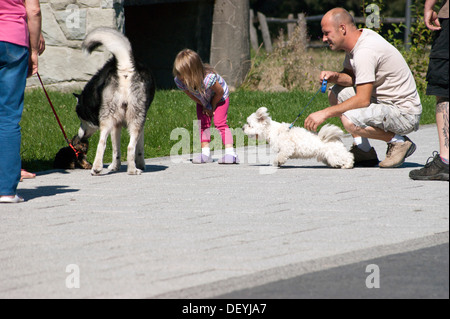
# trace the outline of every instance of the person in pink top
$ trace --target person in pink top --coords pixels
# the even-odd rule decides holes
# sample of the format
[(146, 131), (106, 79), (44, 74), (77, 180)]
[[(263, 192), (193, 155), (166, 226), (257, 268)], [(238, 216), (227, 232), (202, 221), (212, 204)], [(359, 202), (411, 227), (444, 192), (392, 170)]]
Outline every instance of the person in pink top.
[(25, 200), (17, 195), (17, 186), (21, 176), (21, 168), (20, 147), (21, 141), (20, 122), (23, 110), (24, 94), (27, 76), (37, 73), (39, 49), (41, 43), (41, 14), (39, 0), (0, 0), (0, 7), (0, 135), (0, 203), (17, 203)]

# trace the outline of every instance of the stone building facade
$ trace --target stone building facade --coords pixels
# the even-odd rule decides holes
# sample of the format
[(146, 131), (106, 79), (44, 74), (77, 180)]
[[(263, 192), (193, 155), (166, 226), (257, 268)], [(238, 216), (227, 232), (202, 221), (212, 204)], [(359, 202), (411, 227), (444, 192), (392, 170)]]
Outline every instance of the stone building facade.
[[(173, 60), (178, 52), (186, 47), (195, 50), (202, 56), (204, 61), (212, 64), (227, 81), (231, 87), (238, 87), (243, 80), (250, 66), (249, 25), (249, 0), (40, 0), (43, 20), (42, 32), (46, 42), (46, 49), (39, 61), (39, 73), (48, 87), (66, 91), (80, 89), (105, 62), (109, 57), (109, 53), (99, 50), (88, 56), (81, 51), (81, 44), (86, 34), (98, 27), (110, 27), (121, 31), (129, 38), (136, 56), (154, 72), (158, 88), (173, 88), (173, 82), (171, 73)], [(31, 88), (39, 85), (37, 78), (31, 77), (26, 84)]]

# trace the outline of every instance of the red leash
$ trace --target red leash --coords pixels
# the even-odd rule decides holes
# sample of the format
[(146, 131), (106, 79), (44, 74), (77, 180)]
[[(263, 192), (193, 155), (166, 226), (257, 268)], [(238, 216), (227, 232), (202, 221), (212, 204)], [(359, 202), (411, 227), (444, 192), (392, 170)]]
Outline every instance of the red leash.
[(60, 127), (66, 141), (75, 153), (78, 158), (79, 154), (79, 153), (73, 146), (69, 141), (64, 129), (57, 114), (55, 109), (47, 92), (44, 85), (39, 73), (37, 73), (38, 78), (40, 82), (44, 92), (51, 107), (58, 123)]

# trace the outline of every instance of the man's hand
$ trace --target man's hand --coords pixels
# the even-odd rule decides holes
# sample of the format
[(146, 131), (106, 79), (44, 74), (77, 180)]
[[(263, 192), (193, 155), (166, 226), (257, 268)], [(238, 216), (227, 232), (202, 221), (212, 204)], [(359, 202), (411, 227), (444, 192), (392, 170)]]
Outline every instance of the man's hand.
[(441, 29), (441, 26), (438, 18), (438, 14), (434, 11), (434, 7), (436, 3), (436, 0), (426, 0), (424, 6), (424, 21), (428, 29), (432, 30), (433, 31), (437, 31)]
[(336, 83), (337, 80), (339, 76), (338, 72), (332, 71), (323, 71), (320, 73), (319, 80), (320, 84), (322, 84), (323, 80), (326, 80), (331, 83)]
[(318, 127), (324, 122), (328, 119), (327, 111), (326, 109), (311, 114), (307, 117), (304, 123), (304, 128), (310, 131), (316, 132)]
[(441, 29), (441, 26), (439, 21), (438, 16), (436, 12), (432, 10), (425, 10), (424, 15), (424, 21), (428, 29), (429, 29), (433, 31), (437, 31)]

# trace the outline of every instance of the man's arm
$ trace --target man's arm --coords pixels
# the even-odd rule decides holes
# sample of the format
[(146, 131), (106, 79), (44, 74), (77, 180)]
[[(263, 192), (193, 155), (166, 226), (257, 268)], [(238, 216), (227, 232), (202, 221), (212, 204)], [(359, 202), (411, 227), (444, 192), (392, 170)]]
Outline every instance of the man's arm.
[(436, 0), (426, 0), (424, 7), (424, 21), (428, 29), (435, 31), (440, 30), (441, 28), (437, 13), (434, 11), (434, 7), (436, 3)]
[(356, 95), (350, 98), (342, 103), (334, 105), (320, 111), (313, 113), (306, 118), (304, 125), (305, 128), (310, 131), (317, 131), (318, 126), (319, 126), (326, 120), (333, 117), (339, 117), (347, 111), (354, 109), (368, 107), (370, 103), (373, 87), (373, 82), (368, 83), (360, 84), (356, 86)]
[(28, 28), (30, 36), (30, 41), (31, 63), (29, 71), (30, 75), (36, 74), (38, 70), (38, 58), (40, 46), (41, 24), (41, 11), (40, 7), (39, 0), (25, 0), (26, 11), (27, 15), (27, 20)]
[(345, 69), (340, 72), (328, 71), (322, 71), (319, 78), (321, 83), (324, 79), (328, 81), (330, 83), (334, 83), (345, 87), (354, 86), (355, 77), (353, 71), (349, 69)]

